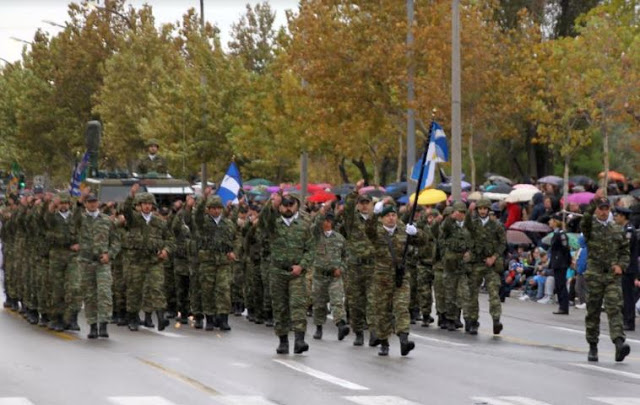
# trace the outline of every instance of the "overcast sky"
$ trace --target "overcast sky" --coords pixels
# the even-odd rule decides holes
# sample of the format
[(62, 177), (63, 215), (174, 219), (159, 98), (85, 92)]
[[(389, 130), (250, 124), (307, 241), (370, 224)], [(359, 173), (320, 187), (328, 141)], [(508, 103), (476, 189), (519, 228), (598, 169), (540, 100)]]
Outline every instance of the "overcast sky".
[[(28, 41), (32, 39), (35, 32), (39, 27), (54, 35), (61, 29), (42, 22), (46, 20), (63, 25), (68, 18), (67, 10), (68, 0), (0, 0), (0, 58), (8, 60), (13, 62), (21, 58), (21, 52), (24, 44), (10, 38), (14, 37)], [(206, 20), (217, 25), (221, 31), (222, 44), (226, 45), (230, 38), (229, 33), (231, 24), (237, 21), (244, 12), (246, 3), (255, 4), (259, 1), (249, 0), (204, 0), (205, 8), (204, 13)], [(133, 4), (136, 8), (147, 2), (153, 7), (154, 15), (158, 23), (172, 23), (180, 19), (186, 10), (193, 7), (199, 10), (200, 0), (128, 0), (126, 4)], [(276, 28), (286, 23), (284, 11), (288, 9), (297, 10), (298, 0), (269, 0), (270, 5), (276, 12)], [(98, 4), (104, 4), (104, 0), (100, 0)]]

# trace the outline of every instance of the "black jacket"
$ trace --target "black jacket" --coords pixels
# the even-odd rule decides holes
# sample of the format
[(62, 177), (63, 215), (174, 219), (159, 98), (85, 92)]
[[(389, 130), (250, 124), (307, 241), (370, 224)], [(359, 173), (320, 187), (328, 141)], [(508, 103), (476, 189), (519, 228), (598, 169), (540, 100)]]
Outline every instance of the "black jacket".
[(554, 270), (567, 270), (571, 264), (571, 257), (568, 236), (562, 229), (554, 232), (550, 245), (549, 254), (550, 262), (549, 267)]

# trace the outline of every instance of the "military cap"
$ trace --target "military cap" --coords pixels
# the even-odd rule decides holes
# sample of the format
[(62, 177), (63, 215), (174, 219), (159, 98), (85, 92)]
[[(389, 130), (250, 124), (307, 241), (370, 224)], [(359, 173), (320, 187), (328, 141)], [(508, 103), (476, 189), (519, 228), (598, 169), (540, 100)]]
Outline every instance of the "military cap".
[(380, 215), (381, 216), (383, 217), (390, 213), (397, 213), (397, 210), (395, 205), (390, 204), (386, 204), (383, 208)]
[(301, 200), (301, 196), (298, 192), (294, 191), (289, 191), (283, 196), (283, 200), (287, 198), (297, 200), (297, 201), (299, 204)]
[(93, 202), (98, 201), (98, 200), (97, 196), (93, 193), (89, 193), (86, 198), (85, 200), (88, 202)]
[(57, 196), (61, 204), (62, 203), (71, 203), (71, 196), (66, 192), (62, 192), (57, 195)]
[(370, 195), (366, 194), (360, 194), (357, 199), (357, 203), (370, 202), (372, 201), (372, 199)]
[(449, 206), (447, 206), (443, 211), (443, 216), (445, 216), (445, 217), (453, 213), (454, 211), (453, 207)]
[(209, 208), (223, 208), (224, 206), (220, 197), (216, 196), (212, 196), (207, 199), (206, 203), (206, 207)]
[(611, 205), (609, 200), (605, 197), (601, 197), (594, 200), (597, 208), (601, 208), (607, 206), (605, 207), (610, 207)]
[(155, 198), (152, 193), (144, 192), (143, 193), (139, 193), (136, 197), (136, 202), (137, 204), (144, 203), (150, 203), (155, 205), (156, 203)]
[(490, 200), (485, 198), (480, 198), (476, 203), (476, 208), (491, 208), (491, 202)]
[(454, 211), (466, 212), (467, 211), (467, 207), (465, 203), (463, 202), (455, 202), (452, 207)]
[(438, 209), (434, 208), (426, 215), (438, 216), (440, 215), (440, 211)]
[(147, 146), (155, 145), (155, 146), (159, 147), (159, 143), (157, 139), (153, 138), (152, 138), (147, 141)]
[(331, 211), (330, 211), (326, 213), (324, 220), (325, 220), (333, 222), (335, 221), (335, 214)]
[(625, 216), (628, 218), (631, 214), (632, 213), (631, 209), (630, 209), (626, 207), (616, 207), (614, 210), (614, 214), (620, 214)]

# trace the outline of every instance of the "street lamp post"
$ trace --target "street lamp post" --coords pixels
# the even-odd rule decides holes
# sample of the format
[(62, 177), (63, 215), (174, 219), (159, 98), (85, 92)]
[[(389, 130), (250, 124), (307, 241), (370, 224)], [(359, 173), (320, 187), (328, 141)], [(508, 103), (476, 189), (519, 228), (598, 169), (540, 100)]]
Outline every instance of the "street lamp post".
[(452, 177), (451, 184), (452, 196), (454, 200), (460, 201), (461, 195), (461, 134), (462, 130), (461, 123), (461, 67), (460, 44), (460, 17), (459, 0), (453, 0), (452, 5), (452, 124), (452, 152), (451, 156), (452, 166)]
[[(407, 151), (406, 172), (408, 189), (407, 191), (410, 196), (414, 191), (414, 187), (413, 183), (410, 179), (411, 173), (415, 164), (415, 111), (413, 106), (415, 99), (414, 79), (415, 69), (413, 62), (413, 49), (414, 38), (413, 33), (414, 11), (414, 4), (413, 0), (407, 0), (407, 18), (408, 26), (406, 43), (407, 47), (408, 70), (407, 93), (408, 110), (407, 113)], [(417, 184), (417, 189), (421, 186)]]

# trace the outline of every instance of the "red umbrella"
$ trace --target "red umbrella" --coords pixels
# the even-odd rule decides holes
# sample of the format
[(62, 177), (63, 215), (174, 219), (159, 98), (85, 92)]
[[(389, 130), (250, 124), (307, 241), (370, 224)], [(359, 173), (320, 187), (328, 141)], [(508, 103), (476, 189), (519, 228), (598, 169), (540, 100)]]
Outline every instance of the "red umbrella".
[(320, 192), (310, 196), (307, 200), (310, 202), (320, 203), (324, 203), (330, 201), (336, 200), (336, 196), (333, 194), (324, 192)]
[(515, 230), (527, 232), (532, 232), (547, 233), (553, 230), (548, 225), (535, 221), (519, 221), (512, 224), (509, 228), (511, 230)]

